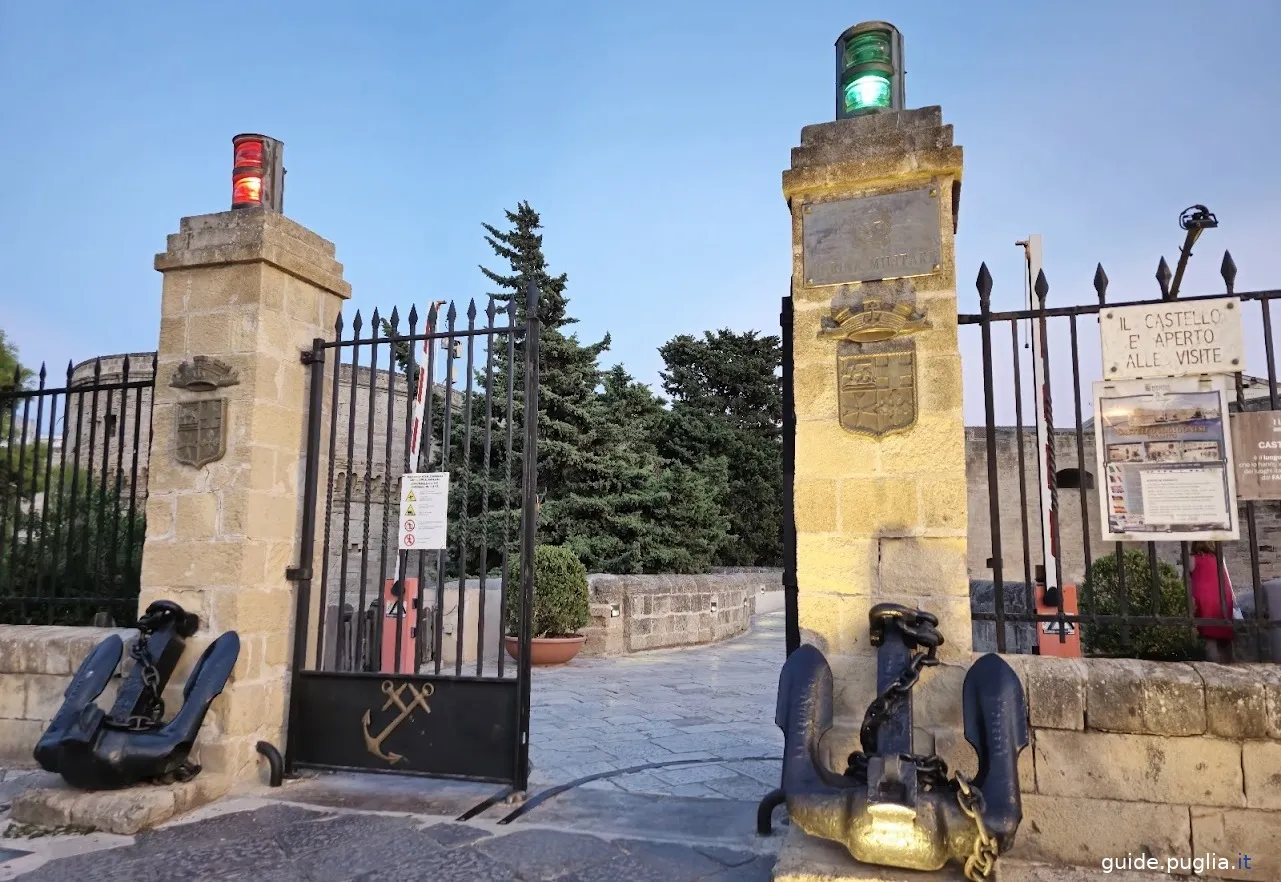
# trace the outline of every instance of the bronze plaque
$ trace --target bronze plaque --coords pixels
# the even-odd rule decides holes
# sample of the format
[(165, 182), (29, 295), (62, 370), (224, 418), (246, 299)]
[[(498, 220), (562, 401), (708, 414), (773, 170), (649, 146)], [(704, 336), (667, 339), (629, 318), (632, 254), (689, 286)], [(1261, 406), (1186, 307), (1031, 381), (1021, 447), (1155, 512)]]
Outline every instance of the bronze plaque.
[(176, 441), (175, 454), (179, 463), (198, 468), (222, 458), (225, 453), (226, 398), (177, 403), (176, 408)]
[(838, 408), (842, 428), (853, 433), (877, 437), (909, 429), (916, 423), (917, 410), (914, 350), (907, 350), (878, 354), (838, 355)]
[(936, 186), (897, 193), (853, 198), (805, 205), (802, 216), (803, 266), (806, 286), (825, 286), (926, 275), (938, 271), (941, 261), (941, 222), (939, 191)]
[(1231, 419), (1232, 444), (1235, 462), (1236, 492), (1239, 500), (1281, 500), (1281, 411), (1262, 411), (1232, 414)]

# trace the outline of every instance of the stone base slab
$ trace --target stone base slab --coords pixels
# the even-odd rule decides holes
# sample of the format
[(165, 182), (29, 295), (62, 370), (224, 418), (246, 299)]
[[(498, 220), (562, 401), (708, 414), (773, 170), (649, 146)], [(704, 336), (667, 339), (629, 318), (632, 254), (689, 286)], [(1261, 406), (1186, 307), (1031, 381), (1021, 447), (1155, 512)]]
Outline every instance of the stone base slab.
[(790, 825), (773, 871), (773, 882), (966, 882), (960, 866), (949, 865), (938, 872), (923, 872), (872, 865), (855, 861), (844, 847), (832, 842), (808, 835), (797, 827)]
[(14, 798), (11, 808), (11, 817), (15, 822), (46, 828), (77, 827), (121, 835), (133, 835), (143, 830), (152, 828), (223, 797), (231, 790), (231, 778), (219, 775), (201, 774), (191, 781), (170, 785), (144, 785), (113, 791), (87, 792), (64, 786), (29, 790)]

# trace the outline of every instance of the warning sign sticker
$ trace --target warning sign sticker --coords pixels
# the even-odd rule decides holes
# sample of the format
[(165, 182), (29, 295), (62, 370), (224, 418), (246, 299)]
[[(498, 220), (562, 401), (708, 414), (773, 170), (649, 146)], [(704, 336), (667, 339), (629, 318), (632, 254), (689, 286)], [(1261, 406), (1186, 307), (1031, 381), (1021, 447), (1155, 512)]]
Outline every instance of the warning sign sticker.
[(445, 548), (447, 543), (447, 509), (449, 486), (449, 472), (428, 472), (402, 475), (398, 546), (400, 550), (423, 549), (432, 550)]

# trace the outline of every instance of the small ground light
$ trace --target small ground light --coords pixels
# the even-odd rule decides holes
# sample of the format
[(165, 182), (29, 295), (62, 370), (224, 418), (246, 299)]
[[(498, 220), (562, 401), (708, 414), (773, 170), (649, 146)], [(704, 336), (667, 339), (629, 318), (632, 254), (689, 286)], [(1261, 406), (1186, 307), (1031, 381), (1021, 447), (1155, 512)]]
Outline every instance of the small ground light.
[(867, 114), (904, 109), (903, 62), (903, 37), (896, 27), (886, 22), (873, 21), (858, 24), (845, 31), (836, 42), (837, 82), (837, 119), (844, 119)]
[(283, 187), (285, 171), (283, 167), (283, 143), (262, 134), (238, 134), (233, 140), (232, 209), (263, 207), (283, 213)]

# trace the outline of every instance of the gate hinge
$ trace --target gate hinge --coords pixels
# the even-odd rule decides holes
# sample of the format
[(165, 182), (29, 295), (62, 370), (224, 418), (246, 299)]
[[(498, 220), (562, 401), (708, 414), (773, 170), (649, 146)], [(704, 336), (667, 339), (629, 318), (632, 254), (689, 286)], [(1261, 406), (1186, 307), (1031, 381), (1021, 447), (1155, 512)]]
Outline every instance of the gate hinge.
[(286, 580), (295, 581), (311, 580), (313, 576), (312, 567), (287, 567), (285, 573)]
[(300, 358), (302, 365), (310, 365), (318, 363), (323, 363), (325, 359), (323, 350), (306, 349), (301, 351)]

